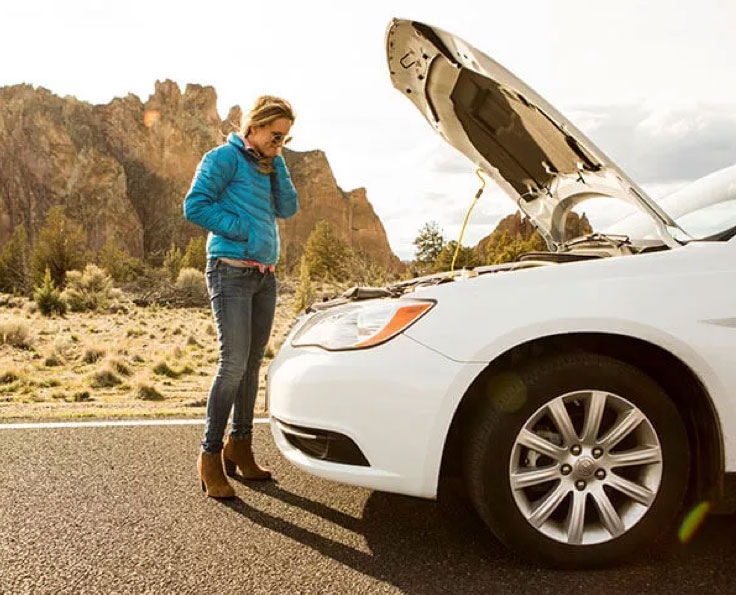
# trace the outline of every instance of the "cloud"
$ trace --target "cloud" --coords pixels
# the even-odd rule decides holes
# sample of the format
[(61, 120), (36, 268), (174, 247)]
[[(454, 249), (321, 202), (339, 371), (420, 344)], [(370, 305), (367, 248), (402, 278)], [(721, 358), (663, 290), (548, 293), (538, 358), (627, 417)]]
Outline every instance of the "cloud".
[(427, 152), (427, 158), (428, 164), (432, 171), (442, 174), (464, 174), (474, 171), (475, 167), (472, 162), (458, 151), (441, 140), (431, 150)]
[(569, 116), (597, 146), (607, 154), (629, 175), (640, 184), (663, 184), (696, 179), (711, 172), (736, 163), (736, 108), (732, 106), (722, 106), (699, 104), (673, 109), (659, 109), (655, 106), (616, 106), (586, 107), (568, 110)]

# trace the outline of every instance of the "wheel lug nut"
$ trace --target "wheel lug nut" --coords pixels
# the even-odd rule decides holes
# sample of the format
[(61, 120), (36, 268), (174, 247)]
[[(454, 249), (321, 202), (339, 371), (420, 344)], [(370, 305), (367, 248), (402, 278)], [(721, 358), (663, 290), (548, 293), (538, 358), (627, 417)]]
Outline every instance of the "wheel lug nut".
[(599, 469), (595, 471), (595, 476), (598, 480), (602, 480), (605, 479), (606, 475), (606, 473), (604, 469)]
[(586, 487), (586, 482), (581, 480), (579, 480), (575, 483), (575, 487), (580, 491), (584, 490)]
[(565, 476), (570, 474), (572, 470), (572, 467), (568, 464), (563, 464), (561, 468), (561, 471), (562, 475), (566, 475)]
[(599, 458), (602, 456), (603, 452), (603, 450), (599, 447), (597, 447), (592, 450), (592, 454), (594, 458)]
[(579, 445), (575, 445), (571, 447), (571, 451), (573, 455), (577, 456), (581, 454), (582, 450), (581, 446)]

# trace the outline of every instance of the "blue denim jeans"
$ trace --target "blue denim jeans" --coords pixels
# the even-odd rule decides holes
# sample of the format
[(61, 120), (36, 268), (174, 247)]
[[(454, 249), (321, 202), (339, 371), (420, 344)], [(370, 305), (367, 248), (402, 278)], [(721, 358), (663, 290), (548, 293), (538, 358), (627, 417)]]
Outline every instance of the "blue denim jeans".
[(230, 434), (236, 438), (242, 438), (252, 433), (253, 412), (259, 384), (259, 371), (271, 331), (275, 310), (277, 289), (275, 275), (267, 271), (262, 273), (256, 268), (245, 268), (229, 265), (217, 259), (209, 259), (206, 270), (207, 286), (218, 333), (219, 357), (217, 372), (210, 389), (207, 403), (205, 431), (201, 449), (207, 453), (216, 454), (223, 448), (223, 438), (229, 415), (232, 408), (233, 416)]

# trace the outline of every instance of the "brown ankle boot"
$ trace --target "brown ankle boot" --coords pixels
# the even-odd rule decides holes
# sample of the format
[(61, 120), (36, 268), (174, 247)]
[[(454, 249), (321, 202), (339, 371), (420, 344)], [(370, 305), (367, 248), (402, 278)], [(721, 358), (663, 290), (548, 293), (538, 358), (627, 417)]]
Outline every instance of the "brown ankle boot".
[(235, 439), (228, 435), (222, 453), (224, 463), (226, 472), (229, 476), (234, 476), (236, 472), (236, 467), (239, 467), (244, 479), (253, 480), (267, 480), (271, 479), (271, 474), (269, 470), (261, 468), (255, 461), (252, 449), (252, 437), (250, 436), (240, 439)]
[(211, 454), (200, 452), (197, 462), (197, 466), (202, 489), (208, 496), (216, 498), (230, 498), (235, 496), (234, 490), (227, 480), (223, 472), (221, 453)]

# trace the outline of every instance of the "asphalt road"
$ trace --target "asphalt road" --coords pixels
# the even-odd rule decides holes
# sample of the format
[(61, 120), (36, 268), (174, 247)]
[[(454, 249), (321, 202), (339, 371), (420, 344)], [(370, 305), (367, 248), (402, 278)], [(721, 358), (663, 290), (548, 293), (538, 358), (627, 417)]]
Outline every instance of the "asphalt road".
[(256, 441), (261, 460), (272, 466), (279, 483), (263, 485), (236, 483), (237, 499), (222, 503), (203, 496), (196, 479), (195, 460), (201, 426), (185, 426), (0, 430), (0, 593), (33, 592), (104, 592), (357, 593), (380, 592), (435, 593), (640, 593), (736, 593), (733, 559), (736, 516), (711, 517), (690, 544), (667, 554), (648, 552), (632, 565), (593, 572), (564, 572), (541, 568), (510, 553), (487, 532), (464, 498), (452, 488), (438, 503), (333, 484), (304, 474), (290, 466), (275, 450), (267, 426), (256, 426)]

